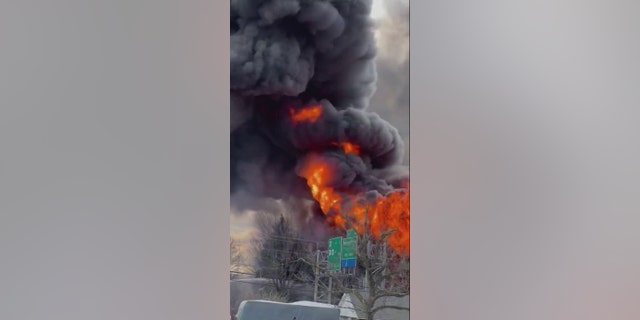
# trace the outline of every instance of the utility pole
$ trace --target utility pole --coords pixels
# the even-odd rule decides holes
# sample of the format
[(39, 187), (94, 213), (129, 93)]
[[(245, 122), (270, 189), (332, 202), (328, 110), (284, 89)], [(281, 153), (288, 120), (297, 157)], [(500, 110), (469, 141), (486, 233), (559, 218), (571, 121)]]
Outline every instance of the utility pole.
[(328, 298), (328, 303), (331, 304), (332, 304), (332, 277), (329, 277), (329, 281)]
[(318, 296), (319, 273), (320, 251), (317, 248), (316, 253), (316, 258), (314, 272), (315, 277), (314, 282), (314, 302), (317, 302)]

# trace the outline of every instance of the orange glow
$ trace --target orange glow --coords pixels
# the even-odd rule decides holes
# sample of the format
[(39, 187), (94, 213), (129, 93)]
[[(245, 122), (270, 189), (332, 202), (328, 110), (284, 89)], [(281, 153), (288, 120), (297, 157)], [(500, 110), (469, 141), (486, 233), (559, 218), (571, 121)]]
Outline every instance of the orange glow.
[(360, 155), (360, 148), (358, 145), (350, 143), (351, 142), (343, 142), (341, 143), (333, 143), (333, 145), (338, 146), (342, 149), (345, 154), (352, 154), (358, 156)]
[(307, 183), (310, 188), (312, 196), (318, 201), (323, 212), (326, 214), (332, 209), (340, 210), (340, 204), (341, 198), (333, 189), (327, 186), (329, 180), (333, 175), (333, 169), (319, 158), (311, 158), (306, 164), (302, 171), (302, 176), (307, 179)]
[[(306, 179), (312, 195), (319, 204), (321, 209), (327, 217), (327, 221), (334, 226), (341, 228), (353, 227), (359, 234), (363, 234), (363, 229), (366, 225), (369, 231), (375, 238), (379, 238), (385, 231), (395, 230), (388, 239), (389, 245), (395, 252), (404, 255), (408, 255), (410, 251), (410, 194), (409, 189), (398, 189), (380, 198), (372, 203), (365, 203), (362, 194), (347, 194), (338, 192), (327, 185), (335, 174), (333, 168), (320, 157), (310, 157), (304, 165), (300, 173)], [(349, 221), (352, 225), (346, 225)]]
[(322, 106), (320, 105), (310, 107), (295, 111), (292, 107), (290, 110), (290, 114), (292, 122), (295, 124), (306, 122), (309, 123), (315, 123), (319, 118), (322, 114)]

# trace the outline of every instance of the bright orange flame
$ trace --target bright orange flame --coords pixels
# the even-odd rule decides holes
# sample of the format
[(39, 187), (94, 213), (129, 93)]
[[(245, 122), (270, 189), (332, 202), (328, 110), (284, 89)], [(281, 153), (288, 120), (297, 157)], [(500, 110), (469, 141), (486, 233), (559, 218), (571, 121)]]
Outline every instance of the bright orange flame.
[(319, 203), (323, 212), (328, 213), (331, 209), (335, 209), (339, 210), (341, 198), (333, 189), (327, 186), (328, 181), (334, 175), (332, 168), (326, 163), (319, 158), (311, 158), (307, 163), (301, 174), (307, 179), (307, 183), (310, 188), (312, 195)]
[[(385, 231), (395, 230), (388, 238), (389, 246), (399, 254), (408, 255), (410, 251), (410, 194), (409, 189), (399, 189), (384, 196), (372, 203), (365, 201), (362, 195), (339, 193), (328, 185), (334, 174), (334, 170), (321, 157), (310, 157), (304, 165), (300, 175), (306, 178), (312, 195), (318, 203), (332, 225), (342, 228), (353, 227), (359, 234), (363, 234), (363, 229), (366, 225), (369, 231), (375, 238), (379, 238)], [(351, 222), (351, 226), (347, 226), (347, 222)]]
[(338, 146), (342, 149), (345, 154), (352, 154), (358, 156), (360, 155), (360, 148), (358, 145), (350, 143), (351, 142), (343, 142), (341, 143), (333, 143), (333, 145)]
[(408, 189), (406, 190), (397, 190), (378, 200), (374, 206), (369, 210), (373, 210), (373, 216), (375, 217), (371, 222), (371, 231), (377, 236), (386, 231), (393, 229), (395, 230), (389, 238), (389, 245), (397, 252), (407, 254), (410, 252), (410, 193)]
[(295, 110), (292, 108), (289, 110), (290, 112), (291, 119), (295, 125), (296, 124), (305, 122), (310, 123), (315, 123), (319, 119), (322, 114), (322, 106), (320, 105), (310, 107), (299, 110)]

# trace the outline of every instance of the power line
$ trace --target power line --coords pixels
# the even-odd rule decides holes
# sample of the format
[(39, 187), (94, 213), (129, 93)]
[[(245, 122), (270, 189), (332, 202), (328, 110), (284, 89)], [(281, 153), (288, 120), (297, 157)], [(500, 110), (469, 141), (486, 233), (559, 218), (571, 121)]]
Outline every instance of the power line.
[[(246, 279), (232, 279), (231, 282), (250, 284), (252, 285), (267, 286), (277, 287), (277, 285), (273, 283), (272, 284), (272, 279), (262, 278), (260, 278), (266, 280), (263, 282), (258, 282), (260, 283), (249, 281)], [(313, 289), (300, 285), (305, 285), (303, 284), (298, 284), (298, 286), (294, 285), (289, 289), (294, 290), (300, 292), (309, 292), (309, 293), (313, 292)]]
[(267, 238), (271, 238), (289, 240), (294, 240), (298, 241), (311, 243), (316, 244), (318, 244), (320, 241), (309, 240), (301, 238), (295, 237), (280, 236), (274, 235), (268, 235), (264, 237)]

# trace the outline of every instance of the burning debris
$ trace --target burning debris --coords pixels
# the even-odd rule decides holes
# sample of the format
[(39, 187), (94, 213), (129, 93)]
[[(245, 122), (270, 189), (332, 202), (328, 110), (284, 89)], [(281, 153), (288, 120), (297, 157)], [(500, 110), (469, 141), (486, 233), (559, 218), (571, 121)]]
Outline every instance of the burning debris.
[[(390, 246), (399, 253), (409, 254), (409, 192), (408, 173), (400, 168), (405, 148), (397, 130), (377, 115), (366, 110), (375, 88), (376, 75), (374, 59), (376, 52), (372, 23), (369, 17), (371, 0), (330, 1), (314, 0), (231, 0), (231, 86), (232, 104), (231, 161), (232, 193), (240, 192), (256, 199), (314, 199), (330, 227), (341, 228), (352, 226), (362, 233), (365, 223), (375, 237), (390, 229), (398, 230), (390, 237)], [(232, 206), (241, 207), (248, 203), (233, 202)]]
[(293, 108), (290, 109), (291, 121), (295, 125), (306, 122), (309, 123), (315, 123), (322, 114), (322, 105), (314, 106), (298, 110), (296, 110)]

